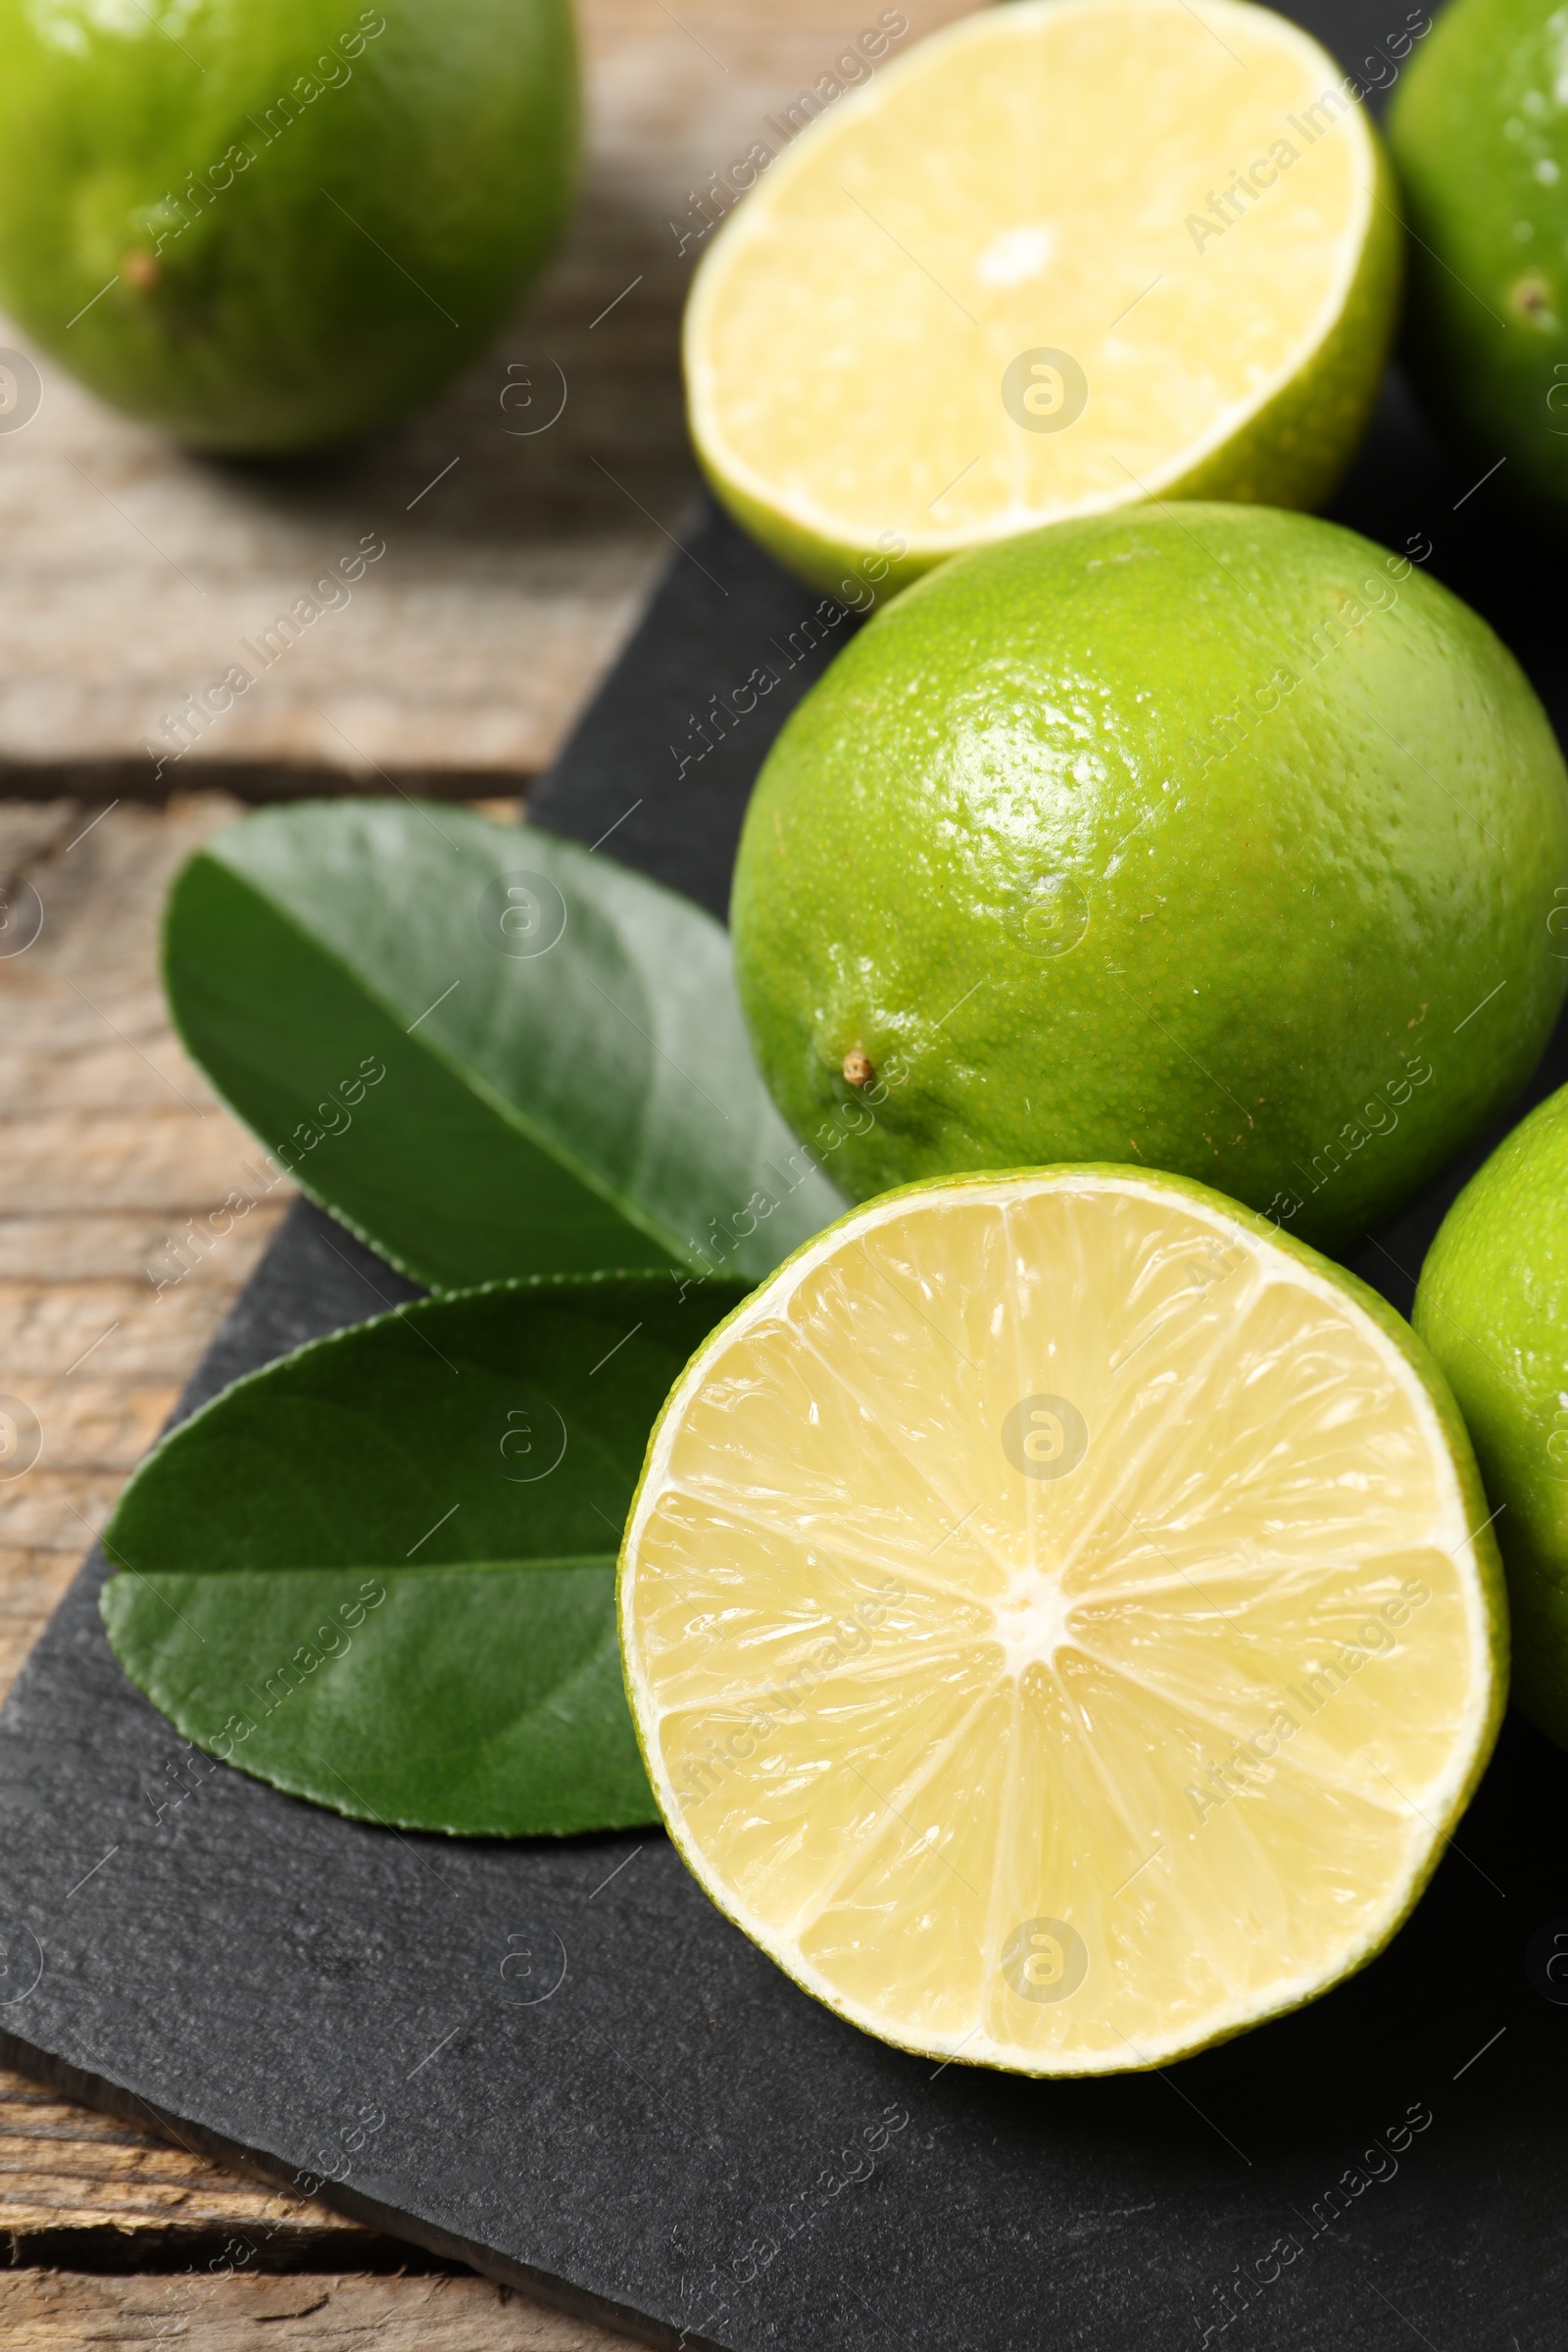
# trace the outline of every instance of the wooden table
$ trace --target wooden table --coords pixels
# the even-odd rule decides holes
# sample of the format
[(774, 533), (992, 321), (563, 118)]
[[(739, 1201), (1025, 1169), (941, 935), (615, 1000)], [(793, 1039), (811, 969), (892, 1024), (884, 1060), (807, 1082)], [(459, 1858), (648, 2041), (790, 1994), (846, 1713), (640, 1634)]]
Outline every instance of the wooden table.
[[(587, 78), (589, 140), (585, 191), (574, 226), (524, 314), (441, 400), (359, 450), (264, 469), (200, 460), (104, 409), (39, 353), (44, 398), (33, 422), (0, 440), (0, 791), (153, 798), (215, 783), (251, 798), (396, 782), (466, 797), (511, 789), (546, 764), (629, 626), (698, 483), (682, 425), (678, 321), (705, 217), (696, 201), (764, 131), (762, 118), (821, 83), (850, 40), (883, 14), (883, 0), (578, 0)], [(164, 724), (368, 530), (387, 544), (345, 607), (325, 612), (174, 765), (156, 773)], [(566, 395), (558, 422), (530, 435), (516, 401), (517, 368)], [(891, 58), (968, 0), (902, 0)], [(0, 347), (27, 341), (0, 319)]]
[[(697, 242), (692, 199), (881, 12), (877, 0), (584, 0), (591, 136), (586, 195), (574, 229), (528, 312), (445, 399), (362, 452), (266, 472), (197, 461), (101, 408), (46, 362), (38, 416), (0, 444), (0, 901), (45, 909), (42, 934), (18, 956), (0, 927), (0, 1390), (28, 1403), (45, 1432), (36, 1466), (0, 1486), (0, 1690), (4, 1690), (284, 1211), (279, 1191), (213, 1247), (185, 1246), (189, 1273), (158, 1291), (150, 1277), (256, 1154), (171, 1036), (156, 976), (157, 909), (177, 862), (248, 800), (400, 783), (462, 798), (516, 794), (550, 760), (630, 625), (697, 485), (681, 422), (676, 329)], [(11, 2352), (174, 2341), (211, 2351), (428, 2346), (436, 2352), (607, 2352), (618, 2340), (516, 2295), (0, 2072), (0, 2326)], [(385, 537), (388, 556), (202, 743), (161, 773), (146, 748), (169, 713), (365, 529)], [(548, 432), (517, 438), (500, 397), (515, 362), (564, 371), (567, 405)], [(912, 37), (961, 10), (961, 0), (902, 0)]]

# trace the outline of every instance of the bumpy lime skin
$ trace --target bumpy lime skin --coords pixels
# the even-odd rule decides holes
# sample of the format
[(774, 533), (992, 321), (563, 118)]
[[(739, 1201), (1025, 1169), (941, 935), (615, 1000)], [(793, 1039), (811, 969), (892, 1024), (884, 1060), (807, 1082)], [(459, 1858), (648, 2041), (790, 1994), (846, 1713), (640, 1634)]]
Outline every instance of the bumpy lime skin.
[(1439, 427), (1466, 446), (1478, 463), (1509, 462), (1499, 486), (1518, 497), (1543, 496), (1568, 510), (1568, 10), (1555, 0), (1454, 0), (1411, 61), (1392, 105), (1388, 128), (1412, 238), (1405, 334), (1406, 368), (1418, 397)]
[(1413, 1316), (1415, 1327), (1447, 1378), (1469, 1429), (1491, 1505), (1500, 1508), (1496, 1528), (1506, 1572), (1514, 1643), (1513, 1694), (1524, 1712), (1556, 1742), (1568, 1748), (1568, 1089), (1542, 1103), (1512, 1132), (1453, 1203), (1423, 1267)]
[(0, 0), (0, 303), (42, 348), (108, 401), (199, 446), (236, 454), (281, 454), (333, 443), (396, 416), (454, 376), (499, 329), (558, 236), (570, 206), (578, 146), (577, 71), (568, 0), (190, 0), (143, 9), (132, 0)]
[(1356, 1247), (1504, 1106), (1540, 1055), (1568, 983), (1549, 925), (1568, 867), (1568, 777), (1544, 712), (1514, 661), (1479, 616), (1408, 564), (1336, 525), (1261, 508), (1190, 505), (1069, 523), (961, 558), (913, 585), (872, 619), (792, 715), (764, 765), (743, 831), (731, 913), (741, 995), (761, 1068), (781, 1111), (854, 1198), (962, 1169), (1098, 1159), (1171, 1170), (1204, 1181), (1324, 1249)]

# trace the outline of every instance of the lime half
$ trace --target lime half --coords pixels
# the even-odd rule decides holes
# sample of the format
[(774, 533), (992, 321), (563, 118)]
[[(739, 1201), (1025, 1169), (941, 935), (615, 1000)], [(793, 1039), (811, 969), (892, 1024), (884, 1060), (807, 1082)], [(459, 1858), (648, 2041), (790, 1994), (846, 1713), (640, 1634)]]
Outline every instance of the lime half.
[(1231, 0), (1015, 0), (950, 25), (834, 105), (774, 162), (715, 239), (694, 284), (684, 340), (691, 420), (698, 453), (720, 498), (781, 558), (855, 604), (855, 579), (916, 571), (977, 544), (1154, 496), (1231, 498), (1298, 508), (1322, 501), (1353, 450), (1373, 399), (1394, 323), (1400, 238), (1389, 179), (1373, 128), (1333, 60), (1303, 32), (1267, 10)]
[(1072, 1167), (914, 1187), (858, 1209), (795, 1254), (710, 1337), (677, 1384), (655, 1430), (621, 1555), (620, 1609), (628, 1690), (649, 1772), (673, 1839), (710, 1896), (808, 1990), (860, 2027), (914, 2051), (1044, 2075), (1104, 2072), (1162, 2064), (1311, 1998), (1378, 1953), (1412, 1905), (1490, 1751), (1502, 1707), (1506, 1638), (1500, 1572), (1469, 1446), (1447, 1391), (1407, 1325), (1347, 1274), (1201, 1186), (1127, 1170)]

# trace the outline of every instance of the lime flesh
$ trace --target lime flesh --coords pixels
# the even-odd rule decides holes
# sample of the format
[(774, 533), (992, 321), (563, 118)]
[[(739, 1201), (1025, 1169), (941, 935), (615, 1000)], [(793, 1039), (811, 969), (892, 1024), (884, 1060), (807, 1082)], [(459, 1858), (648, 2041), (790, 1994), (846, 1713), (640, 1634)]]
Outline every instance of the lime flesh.
[(657, 1424), (621, 1553), (620, 1613), (628, 1690), (652, 1782), (676, 1846), (710, 1896), (804, 1987), (862, 2028), (918, 2052), (1038, 2074), (1102, 2073), (1163, 2063), (1311, 1998), (1378, 1952), (1417, 1896), (1489, 1754), (1502, 1707), (1506, 1638), (1499, 1570), (1462, 1423), (1410, 1329), (1353, 1280), (1203, 1188), (1127, 1170), (1078, 1168), (970, 1178), (879, 1200), (806, 1246), (703, 1345)]
[(855, 577), (908, 576), (960, 551), (1059, 519), (1165, 495), (1309, 506), (1324, 498), (1358, 441), (1392, 332), (1399, 265), (1398, 223), (1377, 136), (1328, 55), (1296, 25), (1238, 0), (1017, 0), (968, 16), (882, 69), (773, 162), (704, 257), (687, 313), (685, 355), (693, 439), (717, 495), (781, 558), (854, 604)]

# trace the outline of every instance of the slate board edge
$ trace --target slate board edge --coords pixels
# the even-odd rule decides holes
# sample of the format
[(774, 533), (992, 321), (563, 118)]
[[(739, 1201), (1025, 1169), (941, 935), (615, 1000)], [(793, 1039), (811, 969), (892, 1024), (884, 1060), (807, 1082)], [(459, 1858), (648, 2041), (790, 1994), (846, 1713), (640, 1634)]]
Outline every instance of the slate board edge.
[[(309, 2193), (317, 2201), (386, 2235), (462, 2262), (499, 2283), (515, 2287), (574, 2318), (589, 2320), (665, 2352), (726, 2352), (714, 2339), (669, 2328), (628, 2308), (615, 2306), (564, 2280), (546, 2275), (352, 2189), (324, 2182)], [(28, 2076), (69, 2098), (144, 2132), (149, 2121), (170, 2139), (295, 2196), (302, 2195), (294, 2170), (278, 2155), (233, 2143), (195, 2121), (172, 2114), (104, 2075), (84, 2073), (0, 2028), (0, 2064)], [(232, 2225), (228, 2239), (243, 2238), (251, 2225)]]

